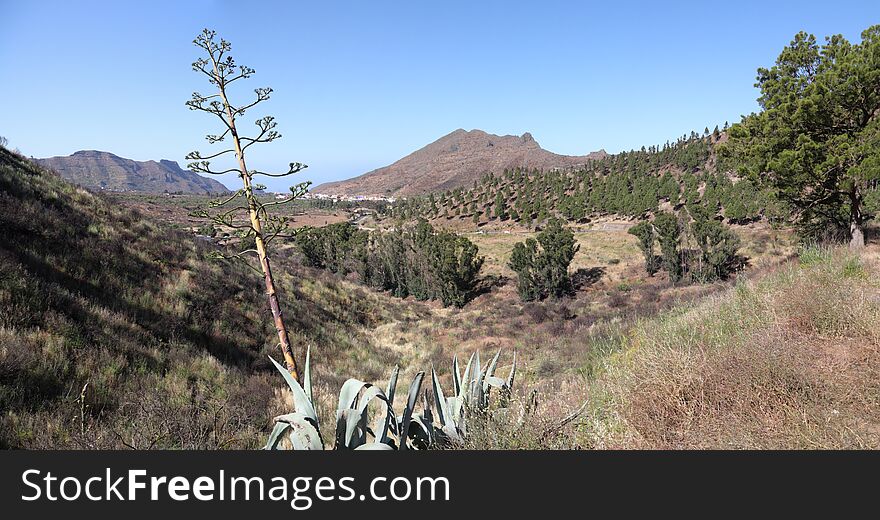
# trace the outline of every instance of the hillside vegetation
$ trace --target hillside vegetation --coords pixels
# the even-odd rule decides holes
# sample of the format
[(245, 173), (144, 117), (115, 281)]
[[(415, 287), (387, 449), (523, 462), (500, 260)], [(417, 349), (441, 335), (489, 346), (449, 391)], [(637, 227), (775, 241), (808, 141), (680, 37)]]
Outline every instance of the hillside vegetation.
[[(401, 364), (404, 379), (433, 364), (448, 385), (450, 356), (504, 348), (517, 350), (521, 366), (515, 406), (533, 411), (520, 420), (514, 415), (470, 436), (467, 445), (478, 448), (727, 447), (878, 447), (880, 291), (875, 245), (859, 256), (842, 250), (807, 248), (797, 260), (778, 267), (767, 257), (761, 274), (706, 286), (673, 287), (664, 279), (644, 279), (634, 238), (620, 232), (627, 244), (610, 243), (606, 252), (596, 234), (581, 235), (583, 261), (598, 267), (577, 272), (575, 298), (518, 303), (513, 284), (505, 281), (460, 309), (401, 299), (362, 288), (325, 271), (301, 266), (285, 247), (276, 262), (286, 315), (294, 322), (292, 342), (299, 349), (312, 345), (316, 400), (322, 421), (331, 423), (336, 391), (348, 376), (383, 384), (394, 364)], [(263, 443), (272, 417), (291, 408), (265, 356), (276, 351), (253, 274), (237, 265), (207, 262), (210, 245), (73, 186), (4, 149), (0, 171), (0, 312), (0, 442), (6, 448), (249, 448)], [(581, 414), (567, 420), (586, 402)]]
[(599, 444), (662, 448), (880, 448), (880, 281), (877, 251), (859, 258), (842, 249), (811, 248), (801, 253), (800, 260), (757, 280), (741, 283), (721, 294), (637, 324), (625, 337), (592, 387), (594, 410), (593, 434)]
[[(798, 259), (753, 280), (743, 280), (726, 290), (676, 306), (653, 317), (646, 316), (629, 323), (598, 325), (582, 336), (584, 342), (570, 360), (575, 372), (556, 383), (537, 381), (547, 401), (527, 426), (501, 420), (472, 444), (477, 448), (535, 448), (543, 446), (605, 448), (721, 449), (740, 448), (879, 448), (880, 444), (880, 254), (875, 247), (858, 257), (843, 249), (809, 248)], [(583, 388), (584, 411), (580, 419), (559, 429), (559, 420), (577, 404), (578, 387)]]
[[(273, 414), (285, 408), (266, 354), (276, 354), (269, 323), (264, 318), (265, 301), (252, 273), (240, 265), (207, 261), (210, 244), (151, 220), (104, 197), (73, 186), (22, 157), (0, 147), (0, 448), (246, 448), (261, 445)], [(372, 349), (366, 331), (395, 315), (401, 320), (415, 313), (341, 282), (316, 275), (303, 282), (287, 258), (279, 256), (279, 265), (291, 267), (280, 279), (285, 309), (296, 325), (292, 341), (301, 348), (315, 344), (316, 378), (334, 387), (342, 374), (357, 373), (369, 378), (382, 377), (397, 360), (394, 354)]]
[(482, 226), (488, 223), (531, 226), (542, 225), (550, 217), (561, 217), (571, 221), (583, 223), (600, 216), (613, 214), (629, 218), (642, 217), (666, 209), (703, 207), (706, 212), (732, 223), (747, 223), (763, 217), (778, 221), (782, 208), (748, 179), (739, 179), (730, 172), (730, 167), (716, 152), (716, 145), (725, 142), (725, 135), (717, 129), (700, 135), (695, 132), (663, 145), (594, 158), (578, 168), (554, 169), (534, 169), (510, 168), (500, 174), (486, 173), (470, 187), (453, 189), (396, 202), (393, 208), (393, 216), (404, 219), (423, 217), (453, 224), (462, 221)]

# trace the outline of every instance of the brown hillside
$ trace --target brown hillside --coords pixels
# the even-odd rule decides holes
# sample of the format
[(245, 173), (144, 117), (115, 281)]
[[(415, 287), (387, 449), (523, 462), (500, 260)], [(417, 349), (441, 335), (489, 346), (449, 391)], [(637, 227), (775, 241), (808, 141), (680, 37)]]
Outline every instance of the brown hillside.
[(87, 188), (97, 190), (146, 192), (151, 193), (176, 192), (206, 194), (226, 193), (230, 191), (221, 183), (181, 168), (175, 161), (166, 160), (141, 162), (123, 158), (107, 152), (90, 150), (77, 152), (69, 156), (54, 157), (36, 160), (40, 165), (55, 171), (66, 180)]
[(603, 150), (584, 156), (569, 156), (556, 154), (543, 149), (528, 132), (520, 136), (498, 136), (478, 130), (467, 131), (459, 129), (389, 165), (351, 179), (322, 184), (312, 191), (319, 194), (352, 195), (404, 196), (421, 194), (469, 186), (486, 172), (501, 173), (504, 169), (517, 167), (545, 169), (581, 165), (592, 159), (600, 159), (606, 155)]

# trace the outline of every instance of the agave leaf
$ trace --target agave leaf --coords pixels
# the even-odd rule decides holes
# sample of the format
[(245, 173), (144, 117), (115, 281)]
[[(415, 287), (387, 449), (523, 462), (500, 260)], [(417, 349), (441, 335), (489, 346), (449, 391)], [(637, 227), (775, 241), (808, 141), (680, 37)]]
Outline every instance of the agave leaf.
[(491, 377), (487, 377), (484, 382), (484, 385), (502, 389), (506, 387), (506, 382), (504, 379), (497, 377), (493, 376)]
[(343, 410), (354, 408), (356, 402), (361, 389), (365, 386), (373, 386), (359, 380), (351, 378), (346, 381), (340, 391), (337, 412), (337, 418), (339, 418)]
[(361, 424), (361, 416), (356, 409), (343, 409), (337, 420), (336, 445), (336, 449), (353, 449), (358, 445), (362, 444), (363, 432), (359, 432)]
[(461, 384), (461, 375), (458, 363), (457, 355), (454, 355), (452, 363), (453, 379), (454, 386), (453, 389), (453, 395), (457, 396), (460, 394)]
[(442, 430), (445, 435), (451, 440), (456, 442), (461, 443), (463, 440), (456, 428), (452, 425), (446, 425)]
[(370, 401), (377, 398), (384, 402), (387, 409), (388, 401), (386, 396), (382, 389), (376, 386), (371, 385), (367, 385), (367, 388), (359, 400), (357, 409), (359, 414), (364, 415), (366, 414)]
[(509, 390), (512, 390), (516, 372), (516, 362), (517, 356), (514, 350), (512, 367), (507, 379), (507, 386)]
[(358, 450), (393, 450), (393, 447), (387, 444), (378, 442), (372, 442), (363, 444), (353, 449)]
[(490, 386), (487, 380), (493, 377), (497, 366), (497, 363), (501, 353), (501, 349), (500, 348), (489, 364), (486, 369), (482, 384), (482, 390), (484, 402), (481, 406), (487, 406), (490, 396)]
[(501, 353), (501, 349), (500, 348), (491, 361), (486, 370), (485, 376), (486, 378), (494, 376), (494, 373), (496, 369), (497, 363)]
[[(427, 390), (423, 394), (423, 411), (419, 415), (425, 422), (429, 424), (433, 424), (434, 418), (430, 402), (427, 397)], [(447, 398), (447, 402), (450, 400)]]
[(472, 374), (472, 381), (476, 381), (479, 377), (482, 372), (481, 367), (480, 354), (478, 349), (475, 353), (475, 362), (474, 371)]
[(450, 397), (446, 399), (451, 416), (452, 422), (458, 426), (462, 422), (462, 408), (463, 400), (459, 397)]
[(409, 438), (413, 440), (413, 445), (418, 449), (427, 449), (434, 443), (433, 424), (428, 417), (427, 417), (417, 415), (412, 417), (412, 425)]
[(395, 396), (397, 383), (400, 369), (399, 365), (396, 365), (389, 380), (385, 393), (388, 401), (393, 407), (393, 403)]
[(478, 408), (481, 409), (485, 407), (485, 393), (483, 389), (483, 383), (484, 371), (477, 371), (476, 378), (474, 381), (472, 386), (471, 399), (469, 404)]
[(384, 392), (378, 386), (369, 386), (360, 399), (358, 405), (358, 412), (361, 416), (364, 425), (368, 419), (368, 407), (371, 401), (377, 398), (383, 402), (385, 406), (383, 411), (384, 413), (377, 418), (377, 422), (373, 429), (373, 434), (377, 441), (384, 441), (387, 437), (388, 430), (393, 413), (391, 406)]
[(324, 445), (319, 432), (315, 427), (314, 423), (305, 416), (301, 414), (293, 414), (300, 416), (290, 422), (289, 438), (293, 446), (293, 450), (324, 450)]
[(304, 391), (310, 402), (313, 402), (312, 386), (311, 382), (310, 363), (310, 344), (307, 348), (305, 361), (303, 381), (303, 387)]
[(400, 424), (399, 441), (401, 450), (407, 449), (407, 442), (411, 420), (421, 387), (422, 381), (424, 377), (424, 372), (420, 371), (416, 375), (411, 383), (408, 393), (407, 403), (402, 416)]
[(438, 414), (441, 425), (445, 425), (449, 422), (451, 422), (451, 417), (448, 410), (446, 401), (435, 370), (432, 365), (432, 380), (434, 397), (437, 407)]
[(475, 351), (470, 357), (461, 380), (461, 387), (460, 385), (458, 396), (462, 397), (469, 392), (470, 384), (472, 377), (471, 373), (473, 369), (473, 363), (476, 353)]
[(278, 446), (283, 435), (286, 430), (290, 427), (289, 423), (281, 422), (276, 422), (263, 450), (274, 450), (279, 449)]
[(290, 373), (270, 356), (269, 358), (284, 378), (292, 392), (295, 406), (295, 411), (300, 412), (311, 419), (318, 425), (318, 418), (311, 401), (299, 383), (292, 377)]

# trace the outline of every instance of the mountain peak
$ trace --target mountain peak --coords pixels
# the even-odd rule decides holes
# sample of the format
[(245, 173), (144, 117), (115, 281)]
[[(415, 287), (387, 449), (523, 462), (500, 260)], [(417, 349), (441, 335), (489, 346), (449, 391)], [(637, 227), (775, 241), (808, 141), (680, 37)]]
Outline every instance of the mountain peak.
[(519, 136), (513, 135), (498, 136), (478, 129), (466, 130), (459, 128), (390, 165), (348, 180), (322, 184), (314, 189), (313, 193), (337, 195), (394, 196), (416, 195), (468, 186), (487, 172), (498, 173), (511, 168), (540, 169), (573, 167), (604, 156), (605, 152), (595, 152), (585, 156), (568, 156), (556, 154), (543, 149), (528, 131)]
[(43, 166), (56, 171), (61, 177), (87, 188), (114, 191), (130, 191), (156, 193), (172, 192), (198, 193), (202, 194), (225, 193), (229, 190), (216, 180), (200, 176), (193, 172), (181, 169), (177, 162), (165, 159), (159, 160), (139, 161), (123, 158), (109, 152), (93, 150), (80, 150), (69, 156), (61, 156), (36, 160)]

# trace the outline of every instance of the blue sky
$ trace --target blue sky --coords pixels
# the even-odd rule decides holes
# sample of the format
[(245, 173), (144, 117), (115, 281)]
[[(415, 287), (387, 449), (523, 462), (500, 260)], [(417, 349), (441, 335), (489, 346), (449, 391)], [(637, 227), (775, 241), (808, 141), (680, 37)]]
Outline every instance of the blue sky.
[[(251, 167), (279, 171), (291, 160), (310, 164), (303, 176), (317, 183), (354, 176), (389, 163), (457, 128), (478, 128), (498, 135), (530, 132), (544, 148), (562, 154), (582, 154), (602, 148), (612, 153), (664, 142), (688, 132), (734, 120), (756, 109), (755, 68), (769, 65), (799, 29), (821, 36), (839, 33), (855, 41), (864, 28), (880, 22), (880, 1), (722, 2), (457, 2), (382, 2), (261, 2), (259, 11), (240, 1), (146, 2), (0, 2), (0, 133), (25, 154), (40, 157), (69, 154), (81, 149), (100, 149), (138, 160), (167, 158), (183, 163), (190, 149), (209, 150), (203, 134), (219, 132), (210, 115), (187, 111), (184, 103), (195, 89), (205, 94), (210, 88), (189, 66), (199, 54), (191, 39), (204, 27), (212, 27), (233, 44), (233, 56), (258, 71), (248, 84), (239, 82), (238, 100), (250, 96), (254, 87), (272, 86), (276, 93), (262, 110), (276, 116), (283, 138), (249, 153)], [(290, 181), (278, 181), (269, 187), (282, 190)], [(247, 121), (263, 114), (249, 112)]]

